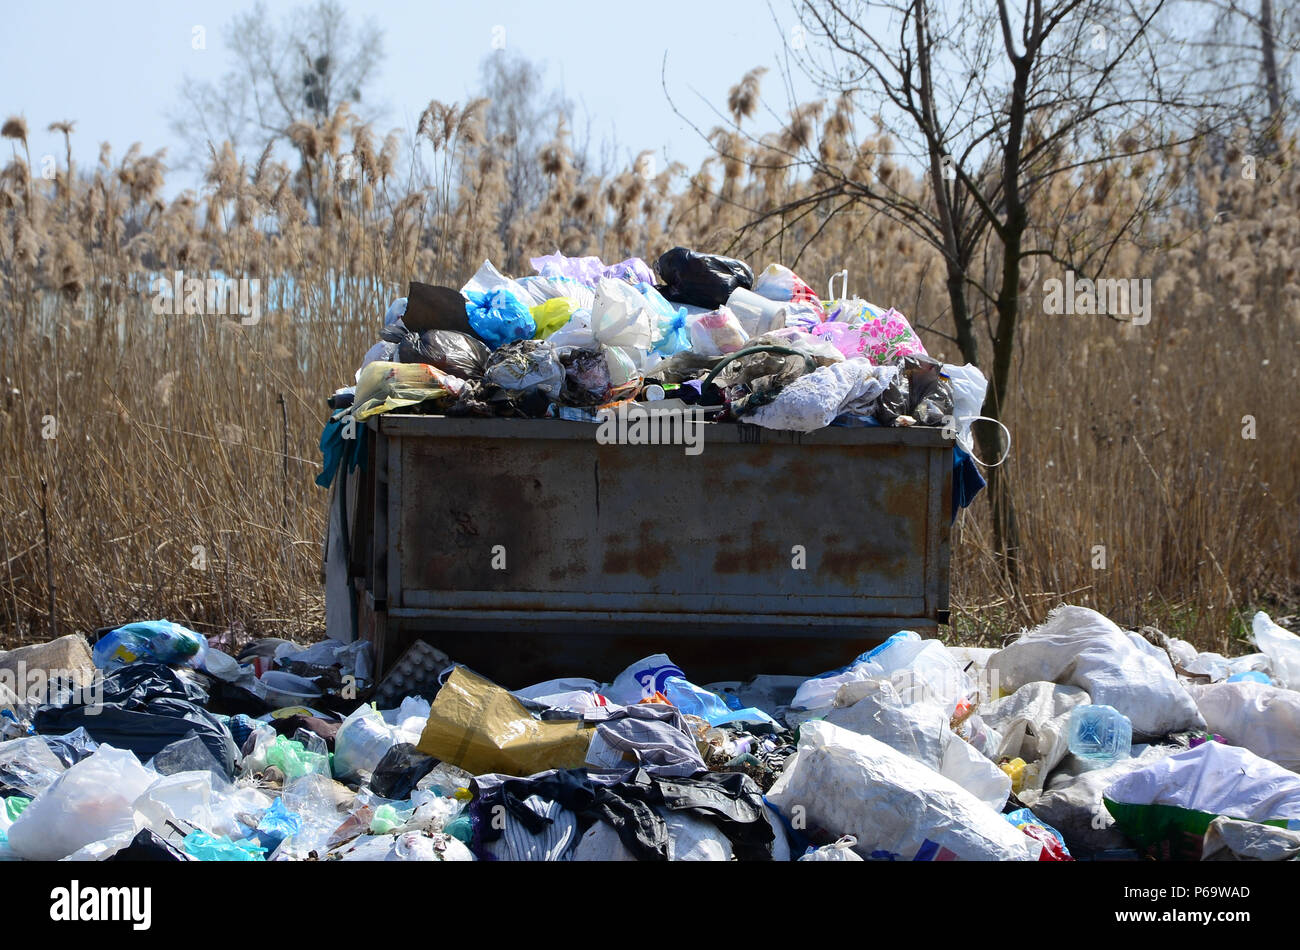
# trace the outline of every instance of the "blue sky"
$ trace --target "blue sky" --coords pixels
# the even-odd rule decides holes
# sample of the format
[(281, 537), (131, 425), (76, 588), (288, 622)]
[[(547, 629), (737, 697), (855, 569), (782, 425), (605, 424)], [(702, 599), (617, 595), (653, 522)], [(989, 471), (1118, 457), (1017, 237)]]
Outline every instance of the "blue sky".
[[(727, 90), (753, 65), (776, 65), (786, 37), (771, 15), (793, 20), (786, 0), (703, 0), (663, 0), (635, 7), (599, 0), (552, 0), (548, 3), (507, 0), (354, 3), (343, 0), (353, 20), (373, 19), (384, 33), (385, 60), (370, 98), (388, 107), (380, 128), (411, 128), (429, 100), (463, 101), (476, 86), (480, 60), (491, 52), (494, 29), (504, 28), (505, 45), (546, 64), (548, 76), (591, 121), (594, 144), (606, 138), (618, 142), (621, 159), (651, 147), (663, 158), (697, 165), (708, 150), (666, 101), (660, 76), (665, 54), (667, 85), (679, 107), (705, 129), (716, 123), (708, 102), (724, 107)], [(177, 106), (180, 81), (185, 74), (217, 81), (231, 65), (221, 38), (230, 16), (253, 3), (115, 0), (109, 4), (48, 0), (41, 3), (8, 3), (5, 12), (6, 31), (0, 41), (0, 113), (27, 117), (34, 163), (47, 153), (62, 156), (62, 138), (45, 130), (52, 120), (75, 119), (74, 158), (83, 165), (95, 160), (101, 141), (110, 142), (118, 158), (137, 140), (147, 152), (170, 145), (169, 157), (178, 160), (183, 150), (173, 140), (166, 113)], [(775, 70), (765, 80), (765, 98), (784, 109), (785, 97)], [(301, 2), (272, 0), (266, 5), (277, 21)], [(169, 176), (169, 194), (194, 182), (178, 172)], [(194, 27), (204, 27), (207, 49), (193, 49)]]

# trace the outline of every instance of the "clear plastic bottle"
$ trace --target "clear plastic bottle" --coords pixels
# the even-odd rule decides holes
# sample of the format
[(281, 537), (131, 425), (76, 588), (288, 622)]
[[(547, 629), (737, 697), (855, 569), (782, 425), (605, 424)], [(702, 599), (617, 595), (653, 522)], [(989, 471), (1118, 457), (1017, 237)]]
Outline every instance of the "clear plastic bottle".
[(1069, 750), (1076, 756), (1102, 767), (1131, 756), (1132, 729), (1130, 720), (1111, 706), (1103, 705), (1082, 705), (1074, 708), (1069, 720)]

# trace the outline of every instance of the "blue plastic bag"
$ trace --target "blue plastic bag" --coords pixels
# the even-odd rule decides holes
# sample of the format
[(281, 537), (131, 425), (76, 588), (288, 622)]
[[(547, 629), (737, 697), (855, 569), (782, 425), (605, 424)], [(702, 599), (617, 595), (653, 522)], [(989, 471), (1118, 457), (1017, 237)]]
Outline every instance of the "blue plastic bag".
[(207, 641), (203, 635), (170, 621), (159, 620), (131, 623), (112, 630), (95, 644), (92, 651), (92, 659), (98, 668), (109, 671), (144, 660), (174, 665), (184, 664), (195, 665), (201, 662), (207, 650)]
[(731, 706), (719, 695), (695, 685), (679, 676), (668, 676), (664, 681), (663, 693), (682, 713), (696, 716), (715, 726), (739, 720), (753, 720), (775, 723), (771, 716), (756, 708), (736, 708)]
[(466, 291), (466, 311), (471, 328), (481, 339), (494, 349), (513, 341), (533, 338), (536, 332), (536, 325), (528, 307), (503, 287), (486, 292)]
[(260, 861), (265, 860), (266, 849), (247, 841), (234, 842), (227, 836), (214, 837), (203, 831), (196, 829), (184, 837), (183, 844), (186, 853), (201, 861)]

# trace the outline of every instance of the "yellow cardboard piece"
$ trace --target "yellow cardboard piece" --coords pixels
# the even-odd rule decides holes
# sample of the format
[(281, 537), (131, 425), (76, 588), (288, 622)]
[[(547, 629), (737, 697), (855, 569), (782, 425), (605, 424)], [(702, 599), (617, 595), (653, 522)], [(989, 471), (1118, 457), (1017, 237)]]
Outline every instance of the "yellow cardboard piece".
[(458, 665), (444, 683), (431, 706), (429, 718), (417, 746), (418, 750), (477, 775), (492, 772), (526, 776), (550, 769), (577, 768), (584, 764), (593, 730), (577, 720), (539, 721), (507, 690)]

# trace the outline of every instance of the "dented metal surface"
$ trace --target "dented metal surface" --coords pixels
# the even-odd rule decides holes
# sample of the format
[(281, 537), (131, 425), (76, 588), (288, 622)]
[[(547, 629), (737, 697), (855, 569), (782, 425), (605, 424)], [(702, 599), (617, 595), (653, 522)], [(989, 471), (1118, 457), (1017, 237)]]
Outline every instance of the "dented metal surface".
[(358, 517), (373, 533), (366, 588), (371, 594), (365, 627), (388, 663), (415, 638), (429, 639), (449, 654), (508, 684), (520, 685), (560, 674), (607, 676), (648, 652), (667, 651), (699, 681), (762, 672), (813, 673), (851, 658), (861, 648), (903, 627), (931, 632), (946, 617), (952, 446), (937, 429), (832, 428), (802, 435), (731, 424), (703, 425), (703, 451), (688, 455), (681, 445), (600, 445), (595, 424), (552, 420), (474, 419), (389, 415), (373, 423), (371, 517), (359, 506)]

